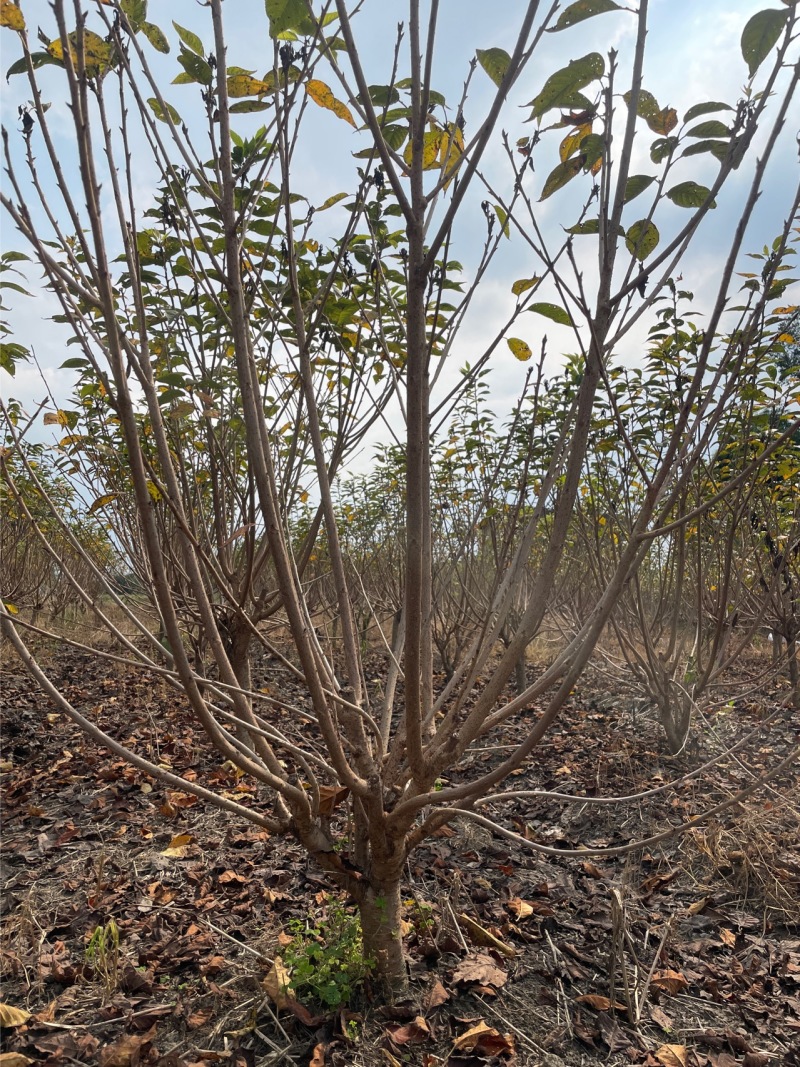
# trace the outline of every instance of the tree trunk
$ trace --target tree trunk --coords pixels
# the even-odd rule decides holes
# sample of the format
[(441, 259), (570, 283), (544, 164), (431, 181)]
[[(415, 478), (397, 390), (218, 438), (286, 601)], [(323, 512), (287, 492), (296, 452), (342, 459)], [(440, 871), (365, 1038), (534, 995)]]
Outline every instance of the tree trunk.
[(383, 995), (392, 1002), (404, 998), (408, 993), (408, 978), (403, 950), (400, 924), (401, 916), (400, 871), (380, 879), (373, 878), (359, 904), (363, 943), (364, 957), (368, 962), (375, 980)]

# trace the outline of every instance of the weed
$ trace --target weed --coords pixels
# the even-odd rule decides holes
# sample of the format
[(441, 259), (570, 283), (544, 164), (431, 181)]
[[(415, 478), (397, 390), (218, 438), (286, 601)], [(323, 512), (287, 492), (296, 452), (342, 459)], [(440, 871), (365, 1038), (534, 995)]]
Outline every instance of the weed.
[(325, 916), (313, 924), (299, 920), (292, 920), (287, 926), (293, 940), (284, 948), (283, 959), (291, 977), (289, 985), (298, 998), (308, 997), (330, 1009), (337, 1009), (346, 1005), (362, 986), (371, 969), (371, 961), (364, 958), (360, 922), (358, 916), (350, 911), (338, 900), (329, 897)]
[(120, 952), (120, 939), (119, 928), (112, 918), (105, 926), (97, 926), (93, 932), (86, 946), (85, 953), (85, 959), (87, 964), (102, 982), (108, 997), (116, 991), (118, 984)]

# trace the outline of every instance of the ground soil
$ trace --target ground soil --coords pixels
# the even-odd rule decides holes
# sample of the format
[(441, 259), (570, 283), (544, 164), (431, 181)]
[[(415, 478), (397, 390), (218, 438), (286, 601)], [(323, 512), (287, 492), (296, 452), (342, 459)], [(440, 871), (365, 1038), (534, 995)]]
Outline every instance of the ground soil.
[[(368, 984), (337, 1011), (299, 996), (279, 1008), (267, 993), (271, 972), (297, 922), (324, 923), (336, 894), (299, 848), (159, 784), (89, 742), (36, 690), (12, 659), (0, 672), (3, 721), (2, 998), (2, 1067), (29, 1063), (185, 1067), (191, 1064), (423, 1067), (631, 1064), (671, 1067), (800, 1066), (800, 804), (796, 766), (708, 825), (623, 857), (545, 857), (473, 825), (448, 827), (414, 854), (407, 870), (407, 951), (414, 1000), (387, 1010), (372, 1000)], [(800, 738), (800, 719), (778, 683), (696, 720), (690, 744), (680, 756), (667, 756), (658, 726), (645, 709), (634, 710), (590, 673), (526, 771), (511, 778), (510, 788), (577, 794), (585, 800), (565, 804), (546, 797), (525, 798), (493, 812), (503, 825), (530, 840), (563, 850), (618, 846), (681, 823), (730, 795), (789, 754)], [(258, 806), (253, 787), (213, 757), (179, 697), (160, 682), (64, 648), (48, 652), (48, 669), (74, 705), (157, 762)], [(749, 733), (745, 747), (673, 791), (614, 807), (589, 805), (585, 798), (636, 794), (680, 778)], [(298, 706), (304, 696), (275, 663), (257, 669), (257, 681)], [(475, 774), (503, 756), (497, 746), (477, 751), (461, 774)], [(528, 723), (530, 712), (509, 723), (504, 742), (512, 746)], [(304, 725), (283, 712), (280, 727), (301, 734)], [(741, 661), (737, 683), (761, 665)]]

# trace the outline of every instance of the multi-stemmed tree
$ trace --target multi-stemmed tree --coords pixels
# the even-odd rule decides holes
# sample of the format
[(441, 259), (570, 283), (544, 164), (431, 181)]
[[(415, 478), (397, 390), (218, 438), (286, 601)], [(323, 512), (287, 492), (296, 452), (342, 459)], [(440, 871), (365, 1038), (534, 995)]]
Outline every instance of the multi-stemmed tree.
[[(96, 491), (95, 501), (152, 597), (162, 629), (157, 635), (109, 581), (104, 589), (140, 632), (134, 641), (115, 627), (101, 600), (84, 594), (133, 669), (162, 672), (181, 692), (220, 758), (234, 762), (272, 803), (268, 813), (171, 774), (102, 732), (60, 694), (29, 649), (10, 609), (2, 612), (3, 631), (39, 684), (86, 732), (152, 775), (273, 831), (293, 834), (360, 908), (365, 947), (379, 984), (395, 992), (406, 984), (400, 930), (400, 879), (408, 853), (442, 824), (511, 798), (497, 787), (531, 757), (580, 675), (621, 593), (658, 538), (669, 531), (728, 401), (777, 292), (799, 191), (787, 189), (786, 227), (747, 302), (727, 311), (742, 243), (796, 90), (796, 3), (760, 12), (742, 30), (747, 84), (741, 100), (700, 102), (680, 116), (647, 90), (648, 1), (633, 11), (603, 0), (524, 5), (510, 52), (482, 41), (459, 101), (449, 103), (437, 89), (435, 50), (439, 3), (411, 0), (381, 84), (369, 84), (356, 9), (345, 1), (267, 0), (258, 49), (269, 41), (269, 57), (240, 68), (226, 38), (227, 5), (211, 0), (196, 28), (177, 27), (179, 89), (167, 91), (160, 71), (170, 43), (141, 0), (107, 0), (90, 13), (58, 0), (42, 48), (32, 41), (21, 8), (7, 0), (1, 20), (21, 52), (10, 73), (27, 79), (31, 95), (16, 131), (3, 131), (7, 184), (2, 203), (57, 298), (81, 376), (74, 426), (61, 445)], [(443, 688), (434, 687), (434, 562), (441, 559), (431, 482), (433, 432), (503, 344), (523, 363), (533, 356), (525, 335), (545, 319), (570, 328), (575, 386), (553, 430), (550, 451), (503, 550), (470, 639), (459, 648)], [(607, 398), (631, 469), (641, 462), (617, 405), (608, 363), (633, 328), (646, 322), (734, 171), (742, 194), (740, 214), (680, 399), (620, 532), (617, 548), (582, 623), (544, 673), (511, 699), (505, 688), (542, 623), (570, 533), (598, 403)], [(347, 563), (335, 482), (376, 419), (389, 427), (402, 454), (404, 526), (392, 556), (403, 619), (386, 671), (402, 670), (402, 699), (384, 708), (365, 675), (359, 621), (360, 575)], [(249, 686), (248, 653), (264, 617), (280, 611), (314, 724), (301, 747), (283, 734), (270, 715), (270, 697)], [(505, 324), (456, 385), (446, 370), (480, 287), (510, 237), (528, 250), (531, 271), (515, 283)], [(331, 123), (358, 130), (357, 168), (349, 190), (312, 204), (295, 160), (311, 104), (327, 109)], [(627, 68), (616, 50), (592, 51), (543, 78), (530, 64), (549, 34), (596, 16), (628, 21), (634, 30)], [(488, 771), (461, 774), (458, 785), (436, 787), (517, 713), (529, 724), (521, 742)], [(334, 654), (314, 626), (316, 584), (305, 580), (316, 543), (323, 545), (339, 634)], [(568, 186), (576, 206), (560, 239), (544, 232), (536, 205)], [(488, 237), (476, 267), (464, 272), (452, 258), (472, 237), (461, 221), (482, 202)], [(508, 104), (525, 100), (535, 131), (509, 150), (499, 123), (516, 121)], [(332, 784), (351, 809), (344, 851), (323, 799)], [(145, 154), (160, 190), (149, 212), (140, 210), (136, 167)], [(507, 189), (497, 193), (482, 167), (505, 149), (509, 164)], [(66, 115), (75, 134), (75, 166), (65, 166), (57, 136)], [(473, 78), (489, 76), (492, 91), (482, 116), (474, 103)], [(647, 174), (633, 172), (639, 144), (651, 135)], [(318, 215), (333, 206), (343, 224), (334, 236)], [(185, 644), (188, 626), (201, 643), (210, 669)], [(24, 456), (20, 434), (10, 425), (11, 449)], [(62, 101), (57, 124), (47, 106), (55, 93)], [(464, 536), (451, 540), (456, 552), (473, 548)]]

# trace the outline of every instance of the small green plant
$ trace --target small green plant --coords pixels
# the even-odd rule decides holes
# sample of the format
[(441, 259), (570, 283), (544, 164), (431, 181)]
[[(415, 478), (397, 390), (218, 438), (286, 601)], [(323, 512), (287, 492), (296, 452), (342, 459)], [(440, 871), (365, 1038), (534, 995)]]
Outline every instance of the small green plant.
[(120, 952), (120, 935), (119, 928), (112, 918), (105, 926), (97, 926), (91, 935), (85, 950), (85, 959), (87, 964), (92, 970), (97, 978), (103, 982), (107, 996), (116, 991), (118, 983)]
[(364, 958), (360, 921), (357, 915), (349, 911), (342, 902), (330, 897), (327, 902), (326, 914), (314, 924), (300, 920), (291, 920), (287, 927), (293, 939), (285, 948), (283, 954), (284, 963), (291, 976), (289, 986), (299, 998), (310, 998), (328, 1008), (335, 1009), (345, 1006), (362, 986), (371, 969), (371, 961)]

